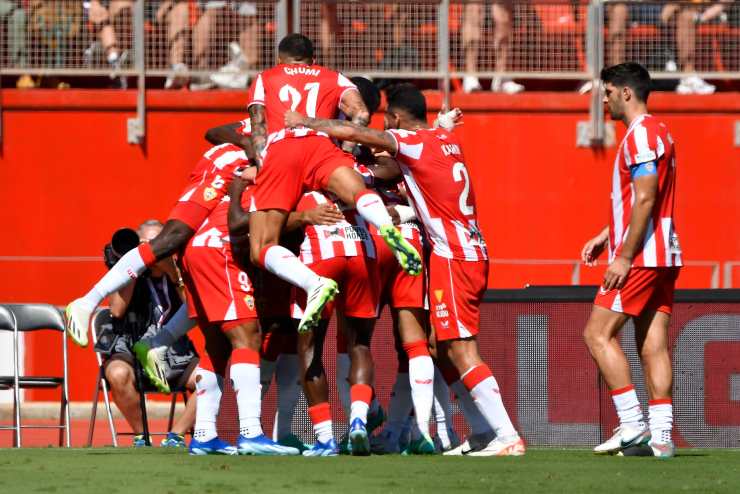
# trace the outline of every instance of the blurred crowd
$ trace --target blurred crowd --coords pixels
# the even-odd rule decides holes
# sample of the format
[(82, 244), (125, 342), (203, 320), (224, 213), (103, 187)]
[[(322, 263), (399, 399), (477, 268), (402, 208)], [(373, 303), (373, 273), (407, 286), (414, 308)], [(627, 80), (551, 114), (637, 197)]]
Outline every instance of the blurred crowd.
[[(270, 45), (275, 27), (272, 5), (268, 2), (169, 0), (145, 1), (146, 65), (149, 70), (158, 70), (166, 89), (246, 88), (248, 82), (247, 72), (270, 64)], [(20, 69), (28, 67), (108, 70), (111, 87), (126, 88), (127, 80), (119, 71), (132, 68), (133, 0), (0, 0), (0, 65)], [(709, 94), (716, 88), (697, 76), (698, 29), (703, 25), (728, 25), (739, 31), (740, 3), (735, 0), (688, 0), (680, 1), (606, 2), (606, 64), (615, 64), (635, 56), (626, 50), (632, 36), (652, 36), (650, 60), (638, 60), (656, 70), (683, 73), (675, 91), (684, 94)], [(456, 88), (467, 93), (486, 89), (511, 94), (523, 91), (526, 86), (505, 76), (508, 71), (517, 70), (512, 61), (517, 50), (532, 50), (514, 33), (523, 20), (516, 17), (523, 3), (535, 9), (548, 2), (532, 0), (490, 0), (478, 2), (453, 3), (450, 12), (450, 32), (454, 34), (457, 49), (451, 68), (466, 73)], [(358, 19), (348, 19), (337, 14), (337, 2), (325, 2), (320, 5), (315, 28), (324, 64), (346, 70), (343, 64), (358, 44), (351, 36), (366, 29), (365, 25), (380, 25), (384, 31), (376, 34), (386, 47), (385, 53), (377, 57), (377, 71), (420, 70), (424, 54), (415, 45), (411, 30), (434, 26), (434, 19), (425, 19), (418, 5), (388, 2), (362, 5)], [(582, 24), (577, 43), (584, 44), (583, 19), (588, 0), (563, 0), (554, 22), (565, 23), (569, 16)], [(39, 81), (28, 74), (20, 74), (16, 86), (23, 88), (35, 87)], [(497, 74), (482, 83), (478, 76), (480, 71)], [(482, 67), (483, 51), (492, 67)]]

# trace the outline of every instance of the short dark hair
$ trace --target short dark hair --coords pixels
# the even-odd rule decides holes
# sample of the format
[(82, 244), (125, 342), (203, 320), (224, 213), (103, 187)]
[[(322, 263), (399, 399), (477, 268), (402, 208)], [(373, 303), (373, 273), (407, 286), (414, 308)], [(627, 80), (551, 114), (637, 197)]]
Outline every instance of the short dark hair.
[(296, 60), (303, 60), (310, 61), (314, 59), (314, 47), (312, 41), (307, 37), (299, 33), (293, 33), (284, 37), (280, 42), (278, 46), (278, 51), (280, 55), (285, 55)]
[(386, 95), (388, 103), (388, 109), (396, 108), (404, 110), (409, 113), (413, 117), (423, 121), (427, 120), (427, 109), (425, 97), (417, 87), (409, 83), (403, 83), (389, 87), (386, 91)]
[(378, 88), (373, 82), (366, 78), (358, 76), (350, 78), (352, 83), (356, 86), (368, 110), (371, 114), (377, 111), (380, 104), (381, 98), (380, 90)]
[(602, 69), (600, 76), (603, 82), (612, 84), (619, 87), (629, 87), (635, 94), (639, 100), (646, 103), (651, 89), (651, 79), (648, 70), (640, 64), (635, 62), (625, 62)]

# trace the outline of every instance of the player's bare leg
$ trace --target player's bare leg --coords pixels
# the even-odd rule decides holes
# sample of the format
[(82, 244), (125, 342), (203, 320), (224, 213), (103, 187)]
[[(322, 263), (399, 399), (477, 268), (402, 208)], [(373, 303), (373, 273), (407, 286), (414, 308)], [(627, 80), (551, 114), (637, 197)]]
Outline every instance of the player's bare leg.
[(649, 444), (653, 451), (654, 456), (663, 457), (671, 457), (676, 453), (672, 438), (673, 415), (671, 394), (673, 381), (671, 360), (668, 348), (668, 327), (670, 320), (670, 315), (660, 311), (646, 311), (635, 319), (635, 335), (637, 347), (641, 360), (649, 396), (649, 425), (651, 436)]
[(376, 318), (366, 318), (346, 317), (346, 323), (348, 351), (351, 362), (349, 377), (351, 402), (350, 409), (350, 426), (348, 447), (352, 455), (369, 455), (371, 450), (367, 430), (367, 417), (373, 395), (374, 367), (370, 346)]
[(310, 332), (300, 333), (298, 337), (297, 351), (301, 367), (301, 380), (308, 405), (308, 413), (312, 422), (316, 438), (316, 442), (311, 449), (303, 452), (303, 456), (337, 456), (339, 452), (332, 430), (332, 421), (330, 409), (328, 387), (325, 370), (323, 364), (323, 352), (324, 342), (328, 325), (328, 320), (320, 320), (317, 326)]
[(487, 365), (480, 358), (476, 337), (447, 340), (438, 343), (438, 351), (443, 359), (452, 364), (460, 375), (460, 379), (468, 390), (478, 409), (497, 436), (485, 448), (467, 453), (471, 456), (519, 456), (524, 455), (526, 449), (523, 441), (519, 436), (512, 423), (504, 406), (498, 384)]
[(367, 221), (375, 226), (403, 269), (408, 273), (414, 276), (420, 275), (422, 268), (421, 257), (416, 249), (403, 237), (390, 216), (382, 200), (377, 193), (366, 188), (362, 177), (353, 168), (341, 167), (333, 171), (327, 183), (327, 189), (338, 197), (342, 202), (351, 207), (355, 207), (359, 214)]
[(279, 445), (264, 435), (260, 421), (261, 415), (260, 356), (261, 336), (257, 320), (247, 320), (234, 323), (222, 323), (226, 335), (232, 347), (230, 375), (236, 396), (240, 426), (240, 435), (237, 442), (237, 449), (239, 454), (250, 455), (298, 455), (299, 451), (295, 448)]
[(148, 268), (160, 260), (173, 254), (187, 243), (194, 233), (193, 229), (184, 223), (178, 220), (171, 219), (166, 222), (161, 232), (149, 242), (140, 244), (138, 248), (133, 249), (123, 255), (115, 265), (102, 277), (86, 295), (71, 302), (65, 310), (66, 329), (71, 339), (80, 346), (86, 347), (88, 343), (88, 329), (92, 315), (98, 305), (110, 294), (121, 289), (139, 276)]
[(620, 421), (620, 426), (615, 430), (615, 434), (605, 442), (593, 449), (596, 454), (608, 454), (615, 453), (627, 447), (645, 443), (651, 438), (643, 420), (643, 414), (632, 382), (628, 361), (617, 339), (618, 333), (628, 318), (628, 315), (594, 305), (589, 319), (584, 330), (584, 340), (610, 390)]
[(417, 426), (420, 433), (419, 439), (412, 442), (404, 453), (409, 454), (432, 454), (436, 451), (430, 435), (429, 423), (434, 402), (434, 365), (428, 347), (426, 333), (424, 329), (426, 314), (422, 308), (399, 308), (393, 310), (402, 346), (409, 360), (409, 376), (412, 399)]
[(304, 264), (289, 250), (279, 245), (279, 237), (287, 219), (288, 214), (284, 211), (273, 209), (249, 213), (249, 229), (250, 255), (252, 263), (267, 270), (286, 281), (306, 291), (307, 295), (307, 302), (303, 317), (299, 323), (298, 332), (310, 331), (318, 322), (324, 306), (334, 298), (338, 292), (338, 287), (335, 281), (320, 276)]

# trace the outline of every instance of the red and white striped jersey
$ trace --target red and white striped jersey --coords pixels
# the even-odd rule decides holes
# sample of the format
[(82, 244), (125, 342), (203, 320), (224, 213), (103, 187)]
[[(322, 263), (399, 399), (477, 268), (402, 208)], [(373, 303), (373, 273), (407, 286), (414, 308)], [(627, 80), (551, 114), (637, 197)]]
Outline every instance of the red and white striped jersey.
[[(372, 259), (376, 257), (374, 245), (366, 224), (360, 215), (352, 215), (350, 211), (344, 211), (346, 219), (333, 225), (309, 225), (304, 228), (305, 236), (304, 240), (300, 247), (300, 259), (304, 264), (309, 265), (321, 260), (325, 260), (337, 257), (351, 257), (364, 255)], [(298, 212), (314, 209), (319, 205), (332, 202), (323, 193), (312, 191), (303, 195), (296, 208)]]
[(401, 168), (411, 203), (430, 240), (434, 254), (445, 258), (472, 261), (487, 260), (488, 256), (485, 242), (478, 226), (475, 197), (459, 141), (455, 135), (443, 129), (422, 129), (411, 131), (397, 129), (388, 131), (397, 143), (396, 158)]
[(609, 262), (619, 255), (624, 241), (627, 237), (635, 196), (631, 168), (640, 164), (653, 162), (656, 167), (659, 181), (656, 202), (649, 220), (642, 246), (635, 256), (632, 265), (638, 267), (682, 266), (681, 252), (674, 220), (674, 199), (676, 166), (673, 140), (665, 124), (650, 115), (641, 115), (633, 121), (619, 147), (615, 161), (612, 180), (610, 225), (609, 234)]
[(235, 145), (227, 143), (210, 148), (199, 161), (191, 173), (184, 193), (178, 201), (187, 201), (190, 197), (200, 186), (210, 182), (210, 185), (206, 191), (211, 196), (208, 200), (223, 197), (230, 183), (238, 169), (250, 166), (249, 161), (243, 149)]
[(251, 136), (251, 122), (250, 118), (246, 118), (238, 122), (239, 126), (237, 127), (236, 132), (244, 136)]
[[(373, 171), (366, 166), (359, 163), (355, 165), (355, 170), (362, 175), (366, 185), (374, 189), (379, 195), (386, 206), (392, 206), (399, 205), (408, 206), (409, 204), (405, 183), (402, 179), (392, 185), (380, 184), (375, 184)], [(420, 227), (417, 221), (409, 221), (397, 225), (405, 239), (421, 241), (421, 236)], [(378, 230), (373, 224), (368, 225), (370, 233), (375, 237), (379, 237), (380, 235)]]
[(356, 90), (356, 86), (347, 78), (340, 73), (319, 65), (291, 64), (279, 64), (260, 73), (250, 87), (248, 107), (256, 104), (264, 106), (266, 111), (267, 133), (271, 134), (284, 128), (284, 116), (286, 111), (293, 110), (309, 117), (334, 119), (338, 116), (340, 102), (346, 91)]

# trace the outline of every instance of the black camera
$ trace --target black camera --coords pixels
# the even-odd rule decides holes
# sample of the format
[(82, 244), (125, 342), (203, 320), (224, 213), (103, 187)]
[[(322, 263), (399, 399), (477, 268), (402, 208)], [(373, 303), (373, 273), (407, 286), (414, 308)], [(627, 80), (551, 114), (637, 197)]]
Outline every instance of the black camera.
[(109, 269), (126, 253), (139, 245), (139, 237), (135, 230), (128, 228), (121, 228), (114, 233), (110, 242), (104, 246), (103, 253), (104, 262)]

